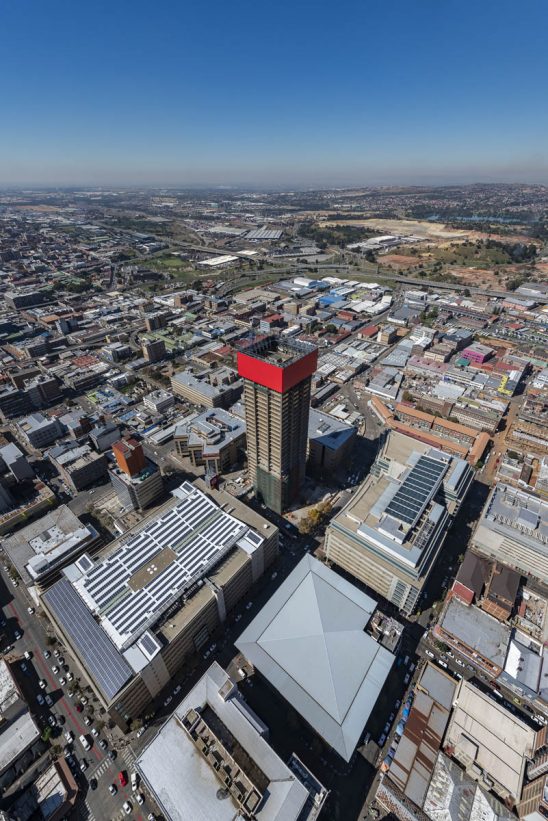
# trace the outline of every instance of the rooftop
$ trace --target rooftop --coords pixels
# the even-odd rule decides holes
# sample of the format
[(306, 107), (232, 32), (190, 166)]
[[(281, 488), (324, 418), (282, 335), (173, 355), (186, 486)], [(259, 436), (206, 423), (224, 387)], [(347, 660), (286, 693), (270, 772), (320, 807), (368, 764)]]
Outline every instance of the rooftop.
[(332, 521), (331, 526), (337, 530), (347, 531), (357, 539), (361, 539), (393, 563), (397, 561), (409, 571), (419, 568), (425, 556), (433, 534), (451, 505), (449, 499), (443, 503), (436, 500), (438, 491), (443, 484), (447, 496), (460, 494), (471, 469), (465, 462), (400, 433), (391, 431), (379, 456), (375, 468), (346, 506)]
[(221, 446), (224, 446), (243, 435), (246, 430), (245, 422), (239, 417), (223, 409), (215, 408), (199, 414), (194, 414), (179, 421), (176, 425), (174, 436), (187, 436), (189, 445), (202, 445), (204, 455), (216, 454)]
[(439, 623), (443, 630), (455, 638), (464, 645), (499, 667), (503, 667), (510, 639), (510, 631), (508, 627), (478, 607), (465, 605), (456, 599), (451, 599)]
[(6, 552), (26, 583), (30, 583), (44, 570), (68, 558), (83, 545), (96, 538), (97, 534), (91, 526), (83, 525), (76, 515), (65, 504), (52, 511), (47, 513), (38, 520), (29, 524), (4, 540), (3, 544)]
[(494, 538), (502, 540), (507, 536), (524, 543), (540, 553), (548, 559), (548, 501), (543, 500), (536, 496), (499, 482), (493, 489), (477, 526), (492, 533)]
[(304, 821), (315, 816), (311, 806), (309, 784), (315, 783), (320, 808), (327, 793), (301, 763), (299, 768), (284, 763), (269, 745), (265, 737), (268, 729), (252, 712), (225, 671), (215, 662), (193, 688), (136, 761), (136, 766), (165, 815), (173, 821), (211, 821), (233, 821), (241, 810), (243, 818), (250, 812), (259, 821)]
[(40, 737), (40, 730), (27, 709), (10, 724), (1, 728), (0, 737), (0, 774), (30, 746)]
[(394, 656), (364, 631), (376, 607), (375, 601), (314, 558), (306, 555), (277, 590), (235, 643), (239, 650), (307, 721), (345, 760), (349, 761), (393, 664)]
[(508, 794), (516, 799), (520, 797), (525, 772), (526, 760), (533, 757), (537, 743), (537, 732), (500, 704), (469, 682), (461, 680), (456, 695), (456, 705), (453, 711), (444, 743), (454, 750), (453, 755), (468, 766), (475, 767), (486, 776), (496, 782), (493, 788), (498, 795)]
[(355, 427), (339, 420), (329, 414), (311, 408), (309, 412), (308, 435), (309, 439), (314, 441), (330, 450), (336, 450), (346, 443), (355, 433)]
[[(244, 522), (227, 513), (208, 495), (186, 481), (173, 494), (175, 498), (108, 547), (101, 561), (93, 562), (86, 553), (64, 570), (65, 576), (42, 595), (45, 604), (71, 640), (90, 675), (108, 700), (112, 699), (134, 673), (144, 667), (161, 649), (161, 642), (149, 628), (157, 627), (162, 616), (173, 604), (178, 611), (169, 619), (186, 618), (195, 597), (205, 589), (204, 577), (215, 572), (217, 566), (237, 548), (247, 555), (252, 554), (275, 529), (255, 513)], [(256, 520), (265, 534), (261, 536), (248, 522)], [(220, 504), (226, 504), (226, 494), (215, 495)], [(232, 508), (239, 512), (238, 500), (233, 500)]]

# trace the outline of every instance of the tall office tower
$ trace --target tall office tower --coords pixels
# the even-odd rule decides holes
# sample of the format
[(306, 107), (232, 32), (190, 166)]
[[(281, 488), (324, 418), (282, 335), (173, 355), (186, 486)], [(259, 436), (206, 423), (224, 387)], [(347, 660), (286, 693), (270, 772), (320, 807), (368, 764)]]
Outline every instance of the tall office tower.
[(298, 495), (304, 478), (307, 447), (311, 384), (311, 378), (317, 366), (318, 351), (314, 345), (280, 337), (269, 336), (238, 352), (238, 373), (244, 380), (244, 392), (248, 463), (256, 495), (271, 509), (279, 513), (283, 512)]

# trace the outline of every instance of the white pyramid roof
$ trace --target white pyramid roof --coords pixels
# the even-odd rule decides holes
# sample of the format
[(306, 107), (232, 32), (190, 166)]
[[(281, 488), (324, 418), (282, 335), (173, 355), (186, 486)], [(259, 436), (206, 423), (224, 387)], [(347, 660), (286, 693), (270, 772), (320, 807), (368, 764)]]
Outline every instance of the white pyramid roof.
[(346, 760), (350, 759), (393, 663), (394, 656), (363, 631), (376, 607), (375, 601), (317, 560), (306, 555), (236, 642), (237, 647), (246, 657), (280, 692), (320, 735)]

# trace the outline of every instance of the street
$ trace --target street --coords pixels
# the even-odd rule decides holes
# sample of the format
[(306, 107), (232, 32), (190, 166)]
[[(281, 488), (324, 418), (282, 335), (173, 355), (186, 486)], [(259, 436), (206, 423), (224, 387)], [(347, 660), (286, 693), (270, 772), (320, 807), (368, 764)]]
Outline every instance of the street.
[[(135, 800), (129, 782), (126, 787), (121, 787), (117, 774), (123, 769), (129, 776), (135, 756), (130, 746), (125, 746), (120, 731), (109, 732), (102, 720), (95, 722), (99, 709), (98, 704), (83, 682), (79, 694), (69, 695), (70, 683), (67, 678), (69, 671), (77, 683), (79, 674), (66, 648), (52, 642), (46, 630), (47, 621), (37, 613), (29, 614), (26, 609), (32, 604), (22, 583), (16, 589), (3, 569), (0, 573), (0, 598), (6, 626), (3, 630), (2, 649), (11, 644), (13, 648), (7, 655), (7, 659), (15, 664), (17, 679), (30, 710), (42, 730), (48, 726), (48, 716), (61, 716), (62, 725), (55, 728), (51, 738), (52, 744), (71, 751), (76, 762), (72, 770), (81, 790), (73, 817), (90, 821), (117, 820), (126, 817), (121, 805), (130, 800), (133, 810), (130, 817), (144, 821), (149, 811), (146, 801), (142, 811)], [(78, 739), (80, 735), (86, 735), (92, 749), (85, 753)], [(39, 704), (36, 697), (47, 695), (53, 701), (51, 708), (45, 703)], [(107, 788), (113, 783), (117, 784), (117, 793), (113, 797)], [(67, 744), (65, 737), (66, 732), (72, 732), (74, 740)], [(84, 758), (88, 768), (81, 773), (79, 765)], [(89, 727), (83, 722), (86, 714), (93, 718)], [(31, 660), (24, 662), (25, 650), (33, 654)], [(23, 672), (18, 664), (19, 659), (26, 664), (27, 672)], [(98, 731), (97, 737), (93, 738), (90, 731), (95, 724)], [(84, 692), (88, 702), (85, 706), (79, 700)], [(46, 689), (40, 689), (38, 681), (45, 679)], [(62, 655), (64, 666), (54, 654), (56, 651)], [(62, 686), (58, 680), (61, 674), (67, 683)], [(94, 779), (98, 782), (95, 790), (89, 788)], [(22, 635), (17, 641), (14, 634), (17, 628)], [(114, 762), (108, 756), (108, 750), (113, 750)], [(49, 757), (45, 756), (43, 770), (47, 767)], [(51, 670), (54, 666), (59, 668), (57, 675)], [(104, 751), (99, 745), (101, 741), (107, 747)], [(43, 656), (46, 651), (49, 655), (48, 660)]]

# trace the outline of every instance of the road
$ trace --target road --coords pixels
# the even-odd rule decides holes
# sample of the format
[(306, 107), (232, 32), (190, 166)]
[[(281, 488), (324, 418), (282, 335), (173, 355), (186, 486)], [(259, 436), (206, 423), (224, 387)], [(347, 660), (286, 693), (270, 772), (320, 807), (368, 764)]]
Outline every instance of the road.
[[(112, 762), (98, 744), (101, 739), (107, 740), (108, 750), (123, 745), (120, 732), (101, 729), (96, 740), (91, 738), (89, 727), (84, 724), (84, 714), (98, 713), (99, 703), (87, 690), (88, 704), (78, 713), (79, 696), (69, 696), (68, 685), (61, 685), (52, 668), (58, 662), (52, 651), (59, 648), (65, 661), (64, 677), (69, 668), (77, 681), (78, 672), (66, 648), (58, 645), (54, 647), (48, 643), (47, 620), (37, 613), (30, 615), (26, 610), (32, 603), (23, 584), (14, 588), (3, 568), (0, 572), (0, 598), (6, 623), (2, 647), (14, 643), (8, 658), (15, 662), (16, 674), (30, 709), (40, 727), (46, 728), (49, 714), (64, 716), (64, 723), (51, 743), (71, 748), (78, 762), (85, 758), (88, 764), (85, 774), (76, 769), (75, 775), (81, 791), (73, 817), (90, 821), (117, 820), (128, 817), (143, 821), (150, 810), (146, 801), (142, 811), (132, 796), (130, 784), (124, 788), (118, 785), (116, 797), (109, 794), (108, 785), (116, 781), (119, 770), (130, 770), (135, 757), (129, 745), (114, 753), (117, 759)], [(32, 652), (32, 660), (27, 663), (28, 671), (25, 675), (17, 663), (26, 650)], [(78, 740), (79, 735), (86, 735), (92, 744), (90, 751), (85, 753)], [(53, 702), (52, 708), (37, 703), (37, 695), (49, 695)], [(130, 800), (133, 808), (132, 816), (126, 816), (121, 806), (125, 800)], [(68, 745), (63, 734), (70, 730), (76, 739)], [(23, 636), (19, 641), (14, 639), (14, 630), (18, 627)], [(48, 685), (45, 690), (39, 689), (38, 681), (44, 678)], [(88, 785), (94, 777), (97, 781), (97, 789), (92, 791)], [(46, 648), (51, 654), (49, 660), (43, 656)]]

